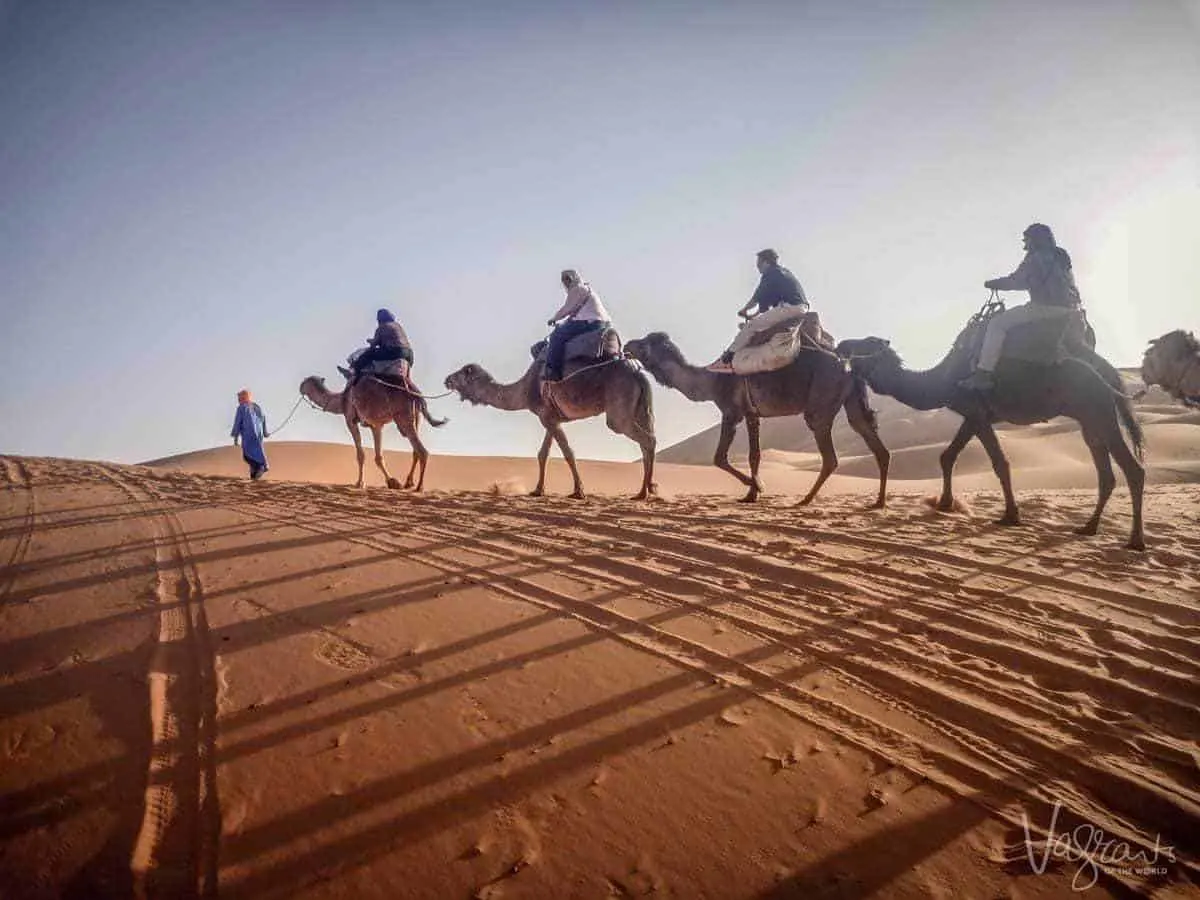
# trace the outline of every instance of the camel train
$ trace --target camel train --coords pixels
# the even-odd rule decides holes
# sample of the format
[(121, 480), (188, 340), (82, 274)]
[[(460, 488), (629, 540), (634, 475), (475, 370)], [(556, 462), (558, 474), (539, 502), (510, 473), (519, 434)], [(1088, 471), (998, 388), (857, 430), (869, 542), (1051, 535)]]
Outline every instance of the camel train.
[[(1116, 483), (1112, 462), (1121, 468), (1129, 487), (1133, 514), (1128, 548), (1143, 550), (1144, 435), (1119, 372), (1094, 351), (1095, 336), (1077, 304), (1051, 314), (1026, 306), (1006, 311), (996, 291), (1022, 287), (1018, 277), (1035, 253), (1026, 230), (1027, 258), (1013, 275), (986, 282), (992, 297), (968, 322), (942, 360), (927, 371), (909, 371), (888, 341), (877, 336), (832, 342), (800, 295), (796, 310), (777, 310), (769, 326), (742, 333), (720, 361), (707, 367), (691, 365), (666, 333), (656, 331), (622, 345), (597, 297), (572, 269), (562, 273), (568, 300), (549, 323), (557, 326), (550, 339), (534, 346), (530, 365), (517, 381), (503, 385), (476, 362), (465, 365), (444, 379), (445, 388), (469, 403), (533, 413), (544, 427), (534, 496), (543, 496), (551, 443), (557, 443), (573, 477), (573, 500), (587, 495), (563, 424), (604, 414), (609, 428), (639, 445), (643, 466), (637, 501), (654, 497), (655, 427), (650, 377), (696, 402), (713, 402), (722, 417), (713, 463), (748, 488), (740, 502), (754, 502), (764, 490), (759, 477), (761, 418), (801, 415), (813, 433), (821, 459), (820, 472), (799, 505), (810, 504), (839, 464), (831, 432), (840, 411), (874, 456), (879, 470), (878, 492), (871, 508), (884, 509), (890, 456), (868, 401), (868, 388), (920, 411), (947, 407), (964, 420), (940, 458), (943, 486), (936, 508), (953, 509), (953, 470), (959, 454), (974, 437), (980, 439), (1002, 488), (1005, 509), (997, 525), (1021, 523), (1008, 462), (995, 431), (995, 423), (1033, 424), (1064, 415), (1078, 422), (1098, 476), (1098, 496), (1092, 515), (1075, 532), (1094, 536)], [(345, 389), (333, 392), (318, 375), (305, 378), (299, 390), (316, 408), (342, 415), (356, 447), (359, 489), (363, 486), (364, 453), (359, 425), (372, 430), (376, 462), (389, 488), (422, 490), (429, 455), (418, 434), (421, 420), (440, 428), (408, 372), (411, 349), (402, 360), (384, 350), (383, 368), (349, 374)], [(1200, 342), (1190, 333), (1176, 330), (1150, 342), (1140, 371), (1147, 387), (1158, 385), (1187, 406), (1200, 406)], [(382, 453), (382, 430), (393, 422), (412, 446), (412, 464), (403, 485), (388, 472)], [(748, 433), (748, 473), (730, 463), (729, 450), (742, 421)], [(770, 272), (760, 253), (761, 289)], [(595, 318), (574, 318), (589, 308)]]

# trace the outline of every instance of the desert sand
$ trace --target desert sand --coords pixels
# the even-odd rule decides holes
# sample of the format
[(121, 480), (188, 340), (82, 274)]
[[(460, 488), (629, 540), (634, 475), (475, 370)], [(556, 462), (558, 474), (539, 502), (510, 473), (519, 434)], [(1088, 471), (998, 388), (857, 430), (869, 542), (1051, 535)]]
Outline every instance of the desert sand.
[[(459, 898), (999, 898), (1200, 897), (1200, 491), (1195, 423), (1166, 408), (1149, 422), (1148, 552), (1124, 551), (1129, 495), (1118, 488), (1099, 537), (1070, 533), (1090, 512), (1095, 481), (1080, 440), (1055, 424), (1004, 435), (1027, 524), (998, 529), (999, 492), (980, 454), (961, 458), (962, 511), (940, 515), (928, 506), (940, 443), (928, 428), (889, 442), (897, 454), (889, 509), (867, 512), (875, 474), (850, 441), (838, 439), (844, 466), (812, 508), (794, 505), (812, 478), (813, 458), (801, 448), (769, 450), (763, 472), (770, 495), (757, 505), (736, 504), (737, 484), (711, 467), (664, 463), (657, 473), (664, 500), (636, 504), (637, 465), (583, 463), (590, 501), (524, 497), (535, 476), (533, 460), (432, 457), (425, 495), (388, 491), (369, 467), (367, 490), (354, 490), (351, 447), (273, 442), (269, 478), (251, 484), (232, 446), (138, 466), (7, 456), (0, 463), (0, 897), (145, 896)], [(1094, 873), (1087, 859), (1055, 860), (1039, 875), (1040, 843), (1082, 826), (1153, 863), (1163, 874)], [(561, 496), (570, 480), (556, 460), (548, 487)]]

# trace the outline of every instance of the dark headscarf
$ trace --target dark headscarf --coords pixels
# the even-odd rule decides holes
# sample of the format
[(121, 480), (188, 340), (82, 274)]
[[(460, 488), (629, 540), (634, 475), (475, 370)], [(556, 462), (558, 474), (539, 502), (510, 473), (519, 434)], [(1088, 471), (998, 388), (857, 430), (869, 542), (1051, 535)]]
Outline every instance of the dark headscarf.
[(386, 308), (382, 308), (377, 311), (377, 322), (380, 326), (386, 323), (391, 323), (396, 321), (394, 314)]

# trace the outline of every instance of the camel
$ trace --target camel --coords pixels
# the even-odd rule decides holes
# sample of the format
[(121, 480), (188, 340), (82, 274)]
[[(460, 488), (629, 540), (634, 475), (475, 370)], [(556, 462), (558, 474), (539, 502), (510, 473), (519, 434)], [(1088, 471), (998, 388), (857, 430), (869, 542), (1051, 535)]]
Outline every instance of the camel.
[(1153, 385), (1161, 386), (1176, 399), (1191, 407), (1200, 407), (1200, 341), (1190, 332), (1175, 330), (1153, 340), (1144, 355), (1141, 369), (1142, 379), (1147, 388)]
[[(313, 375), (303, 379), (299, 392), (321, 410), (342, 415), (355, 444), (358, 467), (357, 489), (364, 487), (364, 463), (365, 457), (359, 424), (366, 424), (373, 436), (376, 464), (384, 476), (388, 489), (414, 488), (414, 474), (420, 466), (419, 478), (415, 481), (415, 491), (422, 492), (426, 468), (429, 455), (418, 434), (421, 415), (434, 427), (442, 427), (448, 419), (435, 419), (429, 414), (425, 400), (400, 387), (390, 385), (371, 375), (361, 376), (355, 384), (338, 393), (329, 390), (323, 378)], [(412, 445), (412, 464), (403, 485), (387, 471), (382, 452), (382, 430), (391, 421)]]
[[(1020, 525), (1020, 516), (1013, 492), (1009, 465), (993, 427), (994, 422), (1029, 424), (1065, 416), (1078, 421), (1098, 475), (1098, 500), (1091, 518), (1075, 532), (1082, 535), (1096, 535), (1105, 506), (1116, 484), (1110, 458), (1115, 459), (1124, 473), (1132, 496), (1133, 524), (1127, 547), (1144, 550), (1142, 512), (1144, 469), (1142, 464), (1144, 437), (1117, 370), (1087, 346), (1077, 341), (1068, 345), (1069, 356), (1056, 363), (1038, 363), (1010, 358), (1002, 359), (996, 373), (996, 387), (989, 397), (961, 387), (957, 383), (969, 374), (987, 319), (977, 315), (968, 324), (944, 359), (928, 371), (909, 371), (887, 341), (878, 337), (841, 341), (836, 352), (850, 361), (852, 371), (865, 379), (875, 392), (888, 395), (917, 410), (948, 408), (964, 417), (962, 425), (940, 457), (944, 485), (936, 507), (944, 512), (953, 508), (952, 473), (958, 455), (974, 436), (980, 438), (1003, 489), (1006, 510), (996, 524), (1007, 526)], [(1124, 423), (1134, 449), (1127, 447), (1121, 428)], [(1010, 343), (1018, 333), (1015, 329), (1009, 336)]]
[(537, 484), (530, 496), (544, 495), (547, 460), (552, 440), (557, 443), (570, 469), (574, 484), (571, 499), (585, 499), (585, 493), (574, 455), (562, 427), (566, 422), (589, 418), (604, 413), (609, 429), (630, 438), (641, 447), (644, 473), (641, 488), (634, 500), (645, 500), (658, 491), (652, 479), (656, 445), (651, 387), (647, 378), (627, 360), (618, 358), (602, 363), (572, 361), (567, 363), (562, 381), (549, 386), (544, 396), (540, 388), (541, 361), (535, 360), (519, 381), (509, 384), (500, 384), (478, 364), (469, 363), (445, 379), (445, 387), (456, 392), (464, 400), (505, 410), (528, 410), (538, 417), (545, 429), (545, 436), (538, 454), (539, 472)]
[[(871, 508), (884, 508), (890, 455), (877, 432), (874, 413), (869, 407), (864, 384), (850, 375), (835, 354), (822, 348), (807, 348), (789, 365), (779, 370), (743, 376), (717, 373), (689, 364), (667, 334), (658, 331), (625, 344), (626, 354), (642, 363), (662, 385), (678, 390), (693, 401), (715, 403), (722, 415), (720, 436), (713, 463), (745, 484), (749, 491), (739, 502), (755, 502), (764, 488), (758, 476), (760, 457), (760, 419), (802, 414), (815, 437), (822, 459), (820, 474), (800, 505), (810, 504), (838, 464), (832, 437), (832, 426), (839, 411), (845, 406), (850, 426), (861, 435), (878, 463), (880, 475), (878, 495)], [(746, 421), (749, 444), (749, 475), (731, 465), (728, 453), (739, 422)]]

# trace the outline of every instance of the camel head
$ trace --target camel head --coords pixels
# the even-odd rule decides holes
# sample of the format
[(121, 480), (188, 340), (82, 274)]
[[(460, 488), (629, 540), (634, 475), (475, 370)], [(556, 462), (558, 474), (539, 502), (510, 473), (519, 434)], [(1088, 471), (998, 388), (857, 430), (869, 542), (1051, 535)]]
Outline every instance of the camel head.
[(302, 395), (315, 402), (320, 402), (321, 398), (327, 396), (332, 393), (327, 387), (324, 377), (314, 375), (310, 375), (301, 382), (299, 387), (299, 391)]
[(451, 374), (443, 381), (445, 387), (458, 393), (461, 400), (469, 401), (477, 405), (483, 402), (482, 395), (485, 389), (494, 383), (494, 379), (480, 366), (474, 363), (469, 363)]
[(686, 364), (682, 353), (665, 332), (653, 332), (642, 338), (627, 341), (624, 346), (624, 352), (626, 357), (636, 360), (652, 370), (657, 366), (668, 361), (672, 361), (682, 364)]
[(1163, 379), (1168, 377), (1171, 369), (1191, 358), (1200, 357), (1200, 343), (1192, 333), (1181, 330), (1175, 330), (1150, 341), (1142, 362), (1142, 380), (1147, 386), (1155, 384), (1166, 386)]
[(836, 348), (837, 355), (848, 362), (852, 373), (869, 381), (873, 374), (887, 368), (899, 368), (902, 364), (899, 356), (891, 347), (889, 341), (876, 337), (868, 337), (860, 339), (849, 339), (841, 341)]

